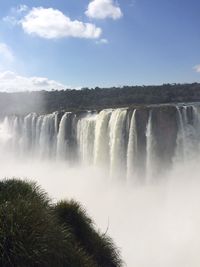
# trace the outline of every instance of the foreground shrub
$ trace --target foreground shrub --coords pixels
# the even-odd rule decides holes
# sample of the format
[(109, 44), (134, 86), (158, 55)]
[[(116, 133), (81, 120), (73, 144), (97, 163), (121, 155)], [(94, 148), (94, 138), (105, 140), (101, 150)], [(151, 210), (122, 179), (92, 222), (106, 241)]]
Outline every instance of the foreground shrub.
[(82, 208), (80, 204), (72, 200), (68, 202), (64, 201), (59, 202), (55, 207), (55, 212), (60, 220), (61, 223), (65, 225), (68, 229), (70, 228), (74, 238), (87, 253), (92, 256), (95, 262), (97, 262), (98, 266), (102, 266), (111, 267), (121, 266), (121, 260), (119, 256), (119, 252), (113, 243), (111, 239), (104, 234), (100, 234), (99, 232), (95, 231), (93, 223), (91, 219), (87, 216), (86, 211)]
[(55, 206), (51, 204), (50, 200), (45, 192), (38, 187), (35, 183), (26, 182), (19, 180), (14, 179), (0, 181), (0, 266), (5, 267), (85, 267), (101, 267), (122, 266), (117, 252), (110, 239), (97, 233), (93, 228), (92, 222), (86, 215), (83, 209), (75, 202), (61, 202)]

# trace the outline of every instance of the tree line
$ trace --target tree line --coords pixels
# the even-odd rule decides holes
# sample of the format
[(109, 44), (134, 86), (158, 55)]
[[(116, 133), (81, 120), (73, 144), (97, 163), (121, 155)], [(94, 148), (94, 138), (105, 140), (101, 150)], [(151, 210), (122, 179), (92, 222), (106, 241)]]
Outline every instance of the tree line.
[(166, 84), (155, 86), (154, 85), (148, 86), (129, 86), (105, 88), (101, 88), (97, 87), (89, 89), (90, 88), (83, 88), (79, 90), (71, 89), (56, 90), (46, 91), (42, 90), (37, 92), (31, 92), (5, 93), (0, 93), (0, 114), (10, 114), (16, 113), (23, 114), (31, 112), (44, 113), (48, 113), (56, 111), (69, 111), (94, 110), (100, 110), (106, 108), (112, 108), (136, 105), (146, 105), (153, 104), (174, 103), (200, 101), (200, 83), (193, 83), (191, 84)]

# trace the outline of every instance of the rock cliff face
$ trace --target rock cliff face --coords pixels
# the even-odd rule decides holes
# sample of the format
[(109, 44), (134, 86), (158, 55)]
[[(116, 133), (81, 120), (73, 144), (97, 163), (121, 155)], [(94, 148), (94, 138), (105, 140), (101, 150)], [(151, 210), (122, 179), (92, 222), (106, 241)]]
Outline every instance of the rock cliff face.
[(159, 107), (152, 110), (152, 134), (154, 138), (155, 146), (155, 151), (156, 159), (159, 164), (159, 166), (164, 167), (168, 167), (172, 162), (173, 158), (175, 154), (176, 145), (176, 141), (178, 132), (178, 130), (177, 109), (173, 106), (167, 106), (165, 107)]
[(41, 115), (31, 113), (26, 116), (9, 115), (3, 117), (0, 126), (0, 150), (13, 156), (17, 155), (22, 158), (25, 157), (66, 161), (66, 163), (77, 164), (94, 165), (103, 169), (114, 179), (120, 179), (138, 182), (144, 180), (148, 181), (154, 179), (167, 169), (167, 170), (177, 161), (187, 160), (187, 158), (192, 158), (200, 149), (200, 106), (197, 102), (196, 104), (162, 105), (137, 106), (129, 108), (107, 109), (99, 111), (75, 112), (55, 112), (51, 114)]

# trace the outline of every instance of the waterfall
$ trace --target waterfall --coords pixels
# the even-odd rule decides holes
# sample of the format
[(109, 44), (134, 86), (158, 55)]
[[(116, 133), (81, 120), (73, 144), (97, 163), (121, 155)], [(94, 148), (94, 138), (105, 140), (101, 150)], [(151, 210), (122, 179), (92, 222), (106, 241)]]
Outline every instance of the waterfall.
[(102, 110), (98, 115), (96, 121), (95, 133), (94, 150), (94, 164), (97, 165), (103, 165), (104, 167), (107, 165), (109, 165), (109, 131), (108, 127), (110, 118), (112, 113), (112, 110)]
[(77, 127), (77, 136), (79, 151), (79, 157), (82, 163), (85, 164), (91, 164), (93, 160), (94, 156), (94, 138), (95, 134), (96, 114), (93, 114), (87, 113), (86, 117), (81, 118), (78, 122)]
[(10, 141), (12, 140), (12, 136), (11, 133), (12, 133), (9, 123), (9, 118), (7, 117), (5, 117), (3, 121), (0, 125), (0, 144), (2, 152), (2, 154), (6, 152), (6, 150), (10, 151), (10, 148), (9, 148), (11, 145)]
[(128, 144), (127, 153), (127, 178), (128, 182), (132, 182), (132, 179), (137, 180), (137, 176), (135, 163), (137, 155), (137, 138), (136, 119), (136, 108), (133, 112), (131, 119), (130, 127), (129, 132)]
[(54, 113), (52, 114), (46, 115), (42, 117), (42, 121), (40, 126), (39, 145), (40, 154), (41, 158), (45, 158), (52, 157), (56, 152), (56, 137), (57, 131), (55, 127), (56, 126), (55, 122), (56, 118), (56, 114)]
[(124, 128), (127, 111), (126, 109), (117, 109), (112, 112), (112, 114), (109, 122), (110, 140), (110, 175), (112, 179), (116, 179), (121, 178), (124, 173), (125, 166), (126, 160), (125, 146), (124, 133)]
[(13, 134), (12, 145), (11, 145), (13, 153), (14, 153), (19, 150), (20, 146), (20, 142), (21, 130), (21, 125), (20, 121), (21, 122), (20, 118), (16, 117), (14, 117), (13, 128)]
[(179, 161), (179, 162), (191, 160), (195, 158), (199, 155), (200, 151), (200, 115), (199, 108), (196, 106), (185, 106), (181, 107), (177, 107), (178, 121), (178, 129), (177, 142), (176, 155), (175, 160)]
[(147, 184), (155, 179), (156, 171), (156, 156), (155, 152), (156, 142), (154, 138), (153, 131), (152, 114), (152, 110), (150, 110), (149, 115), (149, 117), (146, 130), (146, 168), (146, 178)]
[(26, 154), (30, 154), (32, 150), (31, 151), (32, 147), (31, 145), (32, 141), (32, 115), (34, 114), (31, 114), (27, 115), (24, 119), (23, 127), (22, 140), (22, 146), (23, 152), (28, 153)]
[(178, 160), (183, 159), (185, 162), (186, 156), (186, 131), (185, 127), (186, 123), (185, 119), (186, 117), (184, 113), (184, 116), (182, 115), (180, 107), (176, 107), (178, 116), (178, 130), (177, 141), (176, 156), (176, 160)]
[(195, 137), (196, 143), (195, 141), (195, 146), (198, 151), (198, 155), (200, 151), (200, 108), (197, 106), (192, 106), (193, 118), (193, 126)]
[(40, 116), (37, 118), (36, 127), (36, 143), (35, 141), (36, 149), (37, 147), (39, 151), (38, 151), (40, 154), (40, 143), (41, 129), (43, 121), (44, 116)]
[(66, 132), (68, 125), (67, 126), (68, 119), (71, 113), (69, 112), (68, 112), (63, 115), (61, 120), (60, 123), (59, 129), (57, 137), (57, 158), (60, 159), (66, 159), (67, 153), (68, 152), (69, 154), (68, 140), (66, 138)]
[[(132, 183), (138, 183), (142, 176), (146, 168), (146, 178), (147, 182), (152, 181), (157, 174), (161, 173), (160, 169), (166, 166), (161, 162), (166, 160), (174, 164), (192, 159), (200, 155), (200, 110), (199, 103), (194, 104), (171, 106), (166, 107), (162, 105), (154, 107), (106, 109), (101, 111), (75, 112), (67, 112), (63, 113), (55, 112), (51, 114), (41, 115), (31, 113), (24, 116), (20, 116), (14, 115), (1, 118), (0, 125), (0, 151), (2, 156), (8, 154), (15, 158), (17, 158), (58, 160), (62, 160), (69, 164), (83, 164), (87, 166), (91, 166), (98, 167), (104, 170), (112, 180), (123, 180)], [(169, 137), (173, 140), (165, 140)]]

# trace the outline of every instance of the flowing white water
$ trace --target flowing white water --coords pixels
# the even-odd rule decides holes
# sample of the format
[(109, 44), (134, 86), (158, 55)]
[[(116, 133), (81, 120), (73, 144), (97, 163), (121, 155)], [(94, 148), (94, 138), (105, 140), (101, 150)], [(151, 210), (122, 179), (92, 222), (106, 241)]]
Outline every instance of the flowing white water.
[(177, 148), (176, 155), (179, 160), (181, 159), (185, 161), (186, 155), (185, 146), (186, 148), (186, 141), (185, 130), (183, 118), (181, 111), (179, 107), (177, 107), (178, 119), (178, 123), (179, 131), (177, 137)]
[(126, 159), (125, 158), (125, 146), (124, 127), (127, 111), (128, 110), (118, 109), (112, 113), (109, 124), (110, 134), (110, 175), (112, 179), (118, 179), (123, 177)]
[(136, 118), (136, 110), (134, 110), (132, 115), (131, 120), (129, 132), (129, 136), (127, 152), (127, 179), (128, 183), (132, 183), (133, 180), (137, 182), (138, 178), (137, 176), (137, 172), (135, 171), (136, 165), (134, 164), (135, 162), (135, 158), (137, 154), (137, 137)]
[[(146, 178), (147, 182), (151, 182), (157, 174), (157, 160), (158, 156), (162, 161), (162, 155), (157, 156), (157, 137), (155, 137), (153, 128), (154, 114), (158, 111), (151, 109), (148, 111), (149, 117), (147, 122), (141, 120), (136, 122), (136, 114), (139, 114), (140, 110), (128, 111), (127, 109), (103, 110), (99, 113), (95, 112), (87, 112), (78, 115), (71, 112), (67, 112), (63, 114), (56, 113), (44, 115), (29, 114), (23, 118), (20, 116), (13, 116), (5, 117), (0, 124), (0, 150), (5, 153), (10, 153), (10, 157), (30, 157), (43, 160), (50, 159), (64, 160), (73, 163), (99, 167), (110, 173), (110, 177), (115, 180), (121, 179), (125, 181), (133, 182), (137, 180), (139, 166), (146, 167)], [(177, 127), (178, 129), (176, 140), (176, 146), (174, 149), (173, 162), (181, 162), (193, 159), (200, 153), (200, 110), (198, 105), (183, 106), (176, 106)], [(143, 153), (147, 154), (138, 162), (138, 155), (142, 152), (141, 143), (145, 144), (146, 141), (146, 148)], [(140, 123), (144, 125), (146, 132), (142, 133), (140, 129)], [(146, 136), (146, 140), (138, 141), (142, 134)], [(166, 141), (160, 135), (161, 143)], [(130, 120), (129, 111), (132, 114)], [(160, 124), (155, 126), (159, 128)]]
[(179, 129), (177, 137), (176, 159), (180, 162), (187, 162), (188, 160), (192, 160), (196, 158), (200, 153), (200, 111), (198, 106), (192, 105), (194, 106), (189, 106), (177, 107), (178, 121), (178, 127)]
[(84, 165), (90, 164), (93, 162), (94, 156), (94, 142), (95, 134), (96, 116), (98, 115), (88, 113), (87, 115), (79, 120), (77, 126), (77, 141), (79, 149), (79, 157), (81, 161)]
[(94, 164), (97, 166), (102, 164), (104, 168), (107, 165), (109, 165), (109, 130), (108, 126), (112, 111), (110, 110), (104, 110), (100, 112), (97, 118), (96, 126), (95, 131), (94, 151)]
[(147, 145), (146, 148), (146, 179), (147, 183), (151, 183), (153, 180), (156, 174), (155, 172), (156, 170), (156, 157), (155, 150), (156, 144), (153, 133), (152, 122), (152, 109), (149, 114), (148, 125), (147, 123), (146, 134)]
[(67, 150), (69, 153), (68, 141), (66, 137), (66, 133), (68, 125), (67, 126), (68, 118), (71, 114), (72, 113), (66, 112), (62, 117), (61, 122), (60, 120), (60, 125), (58, 134), (57, 139), (57, 155), (58, 159), (65, 159), (67, 154)]
[[(44, 116), (43, 118), (40, 130), (39, 142), (40, 152), (40, 156), (41, 158), (45, 158), (50, 157), (50, 158), (54, 155), (55, 157), (56, 143), (56, 134), (57, 134), (55, 126), (56, 115), (55, 113)], [(60, 149), (60, 146), (58, 146), (58, 149)]]

